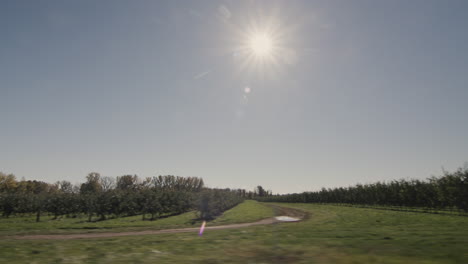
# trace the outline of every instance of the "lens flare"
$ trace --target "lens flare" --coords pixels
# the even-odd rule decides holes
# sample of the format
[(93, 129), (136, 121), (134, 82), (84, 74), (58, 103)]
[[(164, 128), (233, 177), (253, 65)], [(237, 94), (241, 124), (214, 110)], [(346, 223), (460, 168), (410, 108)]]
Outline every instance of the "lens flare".
[(199, 236), (202, 236), (204, 229), (205, 229), (206, 221), (203, 221), (203, 222), (200, 229), (199, 234)]
[[(297, 31), (298, 25), (292, 24), (285, 24), (286, 20), (281, 15), (281, 6), (273, 7), (271, 9), (265, 10), (260, 13), (253, 12), (248, 14), (244, 17), (240, 16), (240, 24), (232, 23), (230, 25), (233, 30), (232, 42), (237, 44), (233, 46), (231, 52), (233, 59), (237, 64), (239, 73), (255, 74), (264, 79), (277, 79), (282, 74), (282, 70), (287, 66), (296, 64), (298, 59), (298, 55), (291, 46), (295, 41), (295, 31)], [(233, 21), (238, 21), (234, 18)]]

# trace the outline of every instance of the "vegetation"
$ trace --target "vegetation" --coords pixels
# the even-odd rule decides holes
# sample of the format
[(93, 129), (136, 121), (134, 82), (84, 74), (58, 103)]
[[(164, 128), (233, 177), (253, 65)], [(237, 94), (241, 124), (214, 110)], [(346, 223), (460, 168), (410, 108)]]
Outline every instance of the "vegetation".
[(127, 231), (156, 230), (174, 228), (195, 227), (197, 224), (195, 211), (191, 211), (183, 214), (168, 217), (164, 216), (153, 221), (142, 220), (142, 215), (129, 216), (116, 218), (109, 218), (105, 220), (88, 222), (86, 215), (79, 215), (75, 218), (60, 217), (56, 219), (52, 216), (46, 216), (42, 217), (40, 222), (35, 222), (35, 216), (21, 215), (17, 215), (0, 219), (0, 236), (21, 235), (52, 234), (92, 233), (103, 232), (122, 232)]
[(216, 230), (206, 230), (202, 237), (194, 233), (169, 234), (108, 238), (104, 239), (68, 240), (27, 241), (4, 238), (0, 239), (0, 262), (5, 263), (189, 263), (466, 263), (468, 259), (466, 251), (468, 244), (468, 218), (452, 215), (425, 214), (312, 204), (277, 204), (295, 208), (308, 212), (310, 216), (302, 222), (249, 227), (240, 229)]
[(243, 201), (243, 198), (238, 195), (235, 191), (233, 192), (228, 189), (224, 190), (218, 189), (208, 189), (201, 192), (199, 196), (198, 207), (197, 207), (199, 214), (200, 219), (207, 220), (211, 220), (220, 215), (224, 211), (233, 207)]
[[(0, 220), (0, 262), (11, 263), (37, 262), (42, 263), (126, 263), (130, 262), (191, 263), (464, 263), (468, 261), (467, 248), (468, 218), (455, 215), (428, 214), (325, 205), (321, 203), (375, 206), (414, 207), (466, 211), (468, 178), (468, 169), (461, 169), (426, 181), (404, 180), (331, 189), (299, 194), (275, 195), (258, 185), (254, 191), (205, 188), (201, 178), (189, 177), (162, 176), (140, 179), (134, 175), (125, 175), (117, 178), (103, 177), (96, 173), (89, 174), (85, 183), (76, 186), (64, 181), (51, 184), (34, 181), (16, 181), (14, 175), (0, 174), (0, 206), (3, 216)], [(37, 241), (17, 240), (11, 236), (25, 234), (43, 234), (83, 232), (111, 232), (190, 227), (198, 226), (202, 220), (208, 220), (210, 226), (245, 222), (252, 222), (274, 215), (270, 205), (295, 208), (307, 212), (309, 217), (298, 223), (278, 224), (226, 230), (206, 230), (202, 237), (195, 233), (162, 234), (82, 240), (59, 240)], [(265, 202), (283, 201), (288, 203), (271, 203), (266, 206), (259, 202), (245, 199), (251, 197)]]
[(262, 197), (257, 197), (258, 200), (268, 202), (319, 203), (332, 203), (356, 205), (392, 206), (397, 207), (418, 207), (431, 209), (462, 210), (468, 213), (468, 168), (464, 168), (452, 173), (445, 172), (443, 176), (439, 177), (432, 177), (426, 181), (414, 180), (406, 180), (392, 181), (388, 183), (383, 182), (379, 182), (372, 184), (357, 185), (352, 187), (342, 188), (323, 189), (316, 192), (306, 192), (298, 194), (277, 195)]
[(228, 224), (236, 223), (253, 222), (263, 219), (272, 217), (274, 216), (274, 212), (272, 208), (256, 201), (252, 200), (245, 200), (244, 202), (238, 205), (231, 209), (226, 211), (219, 217), (209, 223), (209, 225)]
[(96, 220), (102, 221), (108, 218), (141, 215), (143, 219), (154, 220), (162, 216), (175, 215), (190, 211), (197, 208), (200, 210), (199, 216), (203, 219), (210, 220), (243, 201), (245, 190), (215, 189), (205, 188), (203, 180), (197, 177), (161, 176), (150, 178), (140, 179), (135, 175), (126, 175), (115, 178), (109, 177), (103, 177), (98, 173), (90, 173), (87, 177), (87, 181), (77, 186), (73, 186), (70, 182), (63, 181), (53, 184), (37, 181), (16, 181), (15, 176), (0, 173), (0, 207), (3, 217), (7, 218), (14, 214), (34, 214), (36, 222), (40, 221), (42, 216), (52, 214), (55, 219), (65, 216), (75, 218), (80, 215), (87, 214), (89, 222)]
[[(0, 219), (0, 236), (18, 235), (47, 234), (59, 234), (82, 233), (138, 231), (145, 230), (157, 230), (174, 228), (195, 227), (200, 226), (201, 222), (195, 210), (175, 216), (163, 216), (153, 221), (148, 221), (142, 220), (142, 216), (139, 215), (115, 218), (111, 218), (101, 221), (88, 222), (86, 215), (79, 215), (75, 218), (60, 217), (56, 219), (52, 216), (46, 216), (42, 217), (40, 222), (35, 222), (35, 216), (21, 215)], [(214, 220), (208, 223), (209, 226), (248, 222), (252, 222), (273, 216), (273, 211), (267, 206), (252, 200), (247, 200), (242, 203), (228, 210)]]

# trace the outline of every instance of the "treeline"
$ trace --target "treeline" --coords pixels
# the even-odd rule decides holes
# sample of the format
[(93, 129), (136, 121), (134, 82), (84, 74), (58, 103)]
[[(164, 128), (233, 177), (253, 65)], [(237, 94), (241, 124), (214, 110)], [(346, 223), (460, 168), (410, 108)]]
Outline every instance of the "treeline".
[(197, 205), (197, 209), (199, 214), (199, 219), (211, 220), (220, 215), (225, 211), (235, 206), (243, 201), (244, 199), (239, 191), (227, 189), (207, 189), (201, 192)]
[(402, 207), (418, 207), (432, 209), (438, 209), (461, 210), (468, 212), (468, 168), (460, 169), (452, 173), (444, 172), (444, 175), (440, 177), (432, 177), (425, 181), (415, 180), (397, 180), (389, 182), (379, 182), (372, 184), (359, 184), (354, 186), (343, 188), (323, 188), (319, 191), (280, 195), (276, 195), (265, 197), (257, 197), (258, 200), (266, 202), (316, 203), (335, 203), (340, 204), (363, 205), (393, 206)]
[(143, 219), (156, 219), (164, 215), (174, 215), (193, 210), (199, 210), (199, 216), (203, 219), (211, 219), (228, 209), (243, 201), (246, 194), (245, 190), (215, 189), (205, 188), (203, 179), (196, 177), (164, 176), (150, 177), (142, 179), (135, 175), (126, 175), (118, 177), (103, 177), (98, 173), (91, 173), (87, 175), (85, 183), (74, 185), (67, 181), (61, 181), (51, 184), (39, 181), (22, 180), (18, 182), (14, 175), (0, 173), (0, 209), (4, 217), (8, 217), (13, 214), (36, 214), (36, 221), (40, 221), (41, 215), (50, 214), (57, 218), (61, 216), (74, 217), (84, 214), (88, 215), (88, 221), (119, 217), (137, 215), (141, 214)]

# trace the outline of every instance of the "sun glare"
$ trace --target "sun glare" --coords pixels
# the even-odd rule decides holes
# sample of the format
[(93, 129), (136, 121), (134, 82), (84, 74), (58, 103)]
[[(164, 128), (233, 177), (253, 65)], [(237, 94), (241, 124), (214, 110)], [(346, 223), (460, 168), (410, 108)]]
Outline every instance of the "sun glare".
[(233, 42), (239, 43), (232, 48), (232, 54), (238, 64), (240, 72), (246, 72), (258, 74), (263, 77), (278, 77), (284, 65), (294, 63), (295, 52), (288, 46), (294, 39), (292, 33), (294, 28), (284, 25), (281, 21), (281, 17), (274, 10), (271, 14), (258, 14), (249, 16), (249, 18), (245, 20), (245, 24), (241, 27), (234, 26)]
[(252, 36), (251, 37), (249, 41), (249, 47), (254, 55), (258, 57), (263, 57), (271, 55), (273, 48), (272, 38), (266, 34), (264, 33), (257, 33)]

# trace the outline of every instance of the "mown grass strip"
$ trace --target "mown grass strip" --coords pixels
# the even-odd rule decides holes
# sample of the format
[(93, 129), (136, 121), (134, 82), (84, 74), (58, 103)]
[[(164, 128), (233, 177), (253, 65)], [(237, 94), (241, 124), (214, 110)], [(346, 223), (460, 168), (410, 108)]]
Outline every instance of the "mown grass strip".
[(219, 225), (229, 224), (234, 223), (239, 223), (252, 222), (267, 218), (275, 216), (272, 208), (253, 200), (247, 200), (239, 205), (223, 213), (221, 216), (210, 222), (210, 224)]

